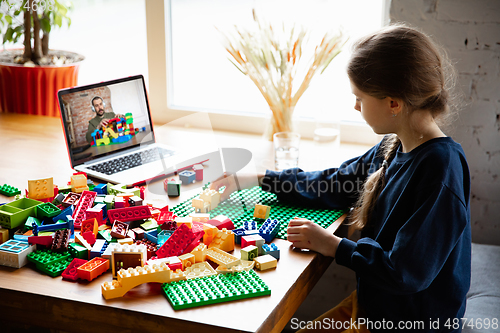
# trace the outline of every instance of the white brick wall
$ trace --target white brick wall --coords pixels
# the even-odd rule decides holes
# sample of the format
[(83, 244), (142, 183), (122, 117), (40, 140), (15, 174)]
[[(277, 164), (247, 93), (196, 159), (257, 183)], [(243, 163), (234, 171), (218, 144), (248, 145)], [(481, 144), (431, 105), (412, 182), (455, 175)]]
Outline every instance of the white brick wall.
[(500, 245), (500, 0), (391, 0), (390, 15), (391, 22), (402, 21), (418, 27), (434, 37), (447, 51), (449, 56), (455, 64), (459, 74), (459, 86), (463, 90), (466, 103), (455, 124), (452, 135), (456, 141), (461, 143), (467, 156), (472, 180), (471, 199), (472, 235), (475, 242)]

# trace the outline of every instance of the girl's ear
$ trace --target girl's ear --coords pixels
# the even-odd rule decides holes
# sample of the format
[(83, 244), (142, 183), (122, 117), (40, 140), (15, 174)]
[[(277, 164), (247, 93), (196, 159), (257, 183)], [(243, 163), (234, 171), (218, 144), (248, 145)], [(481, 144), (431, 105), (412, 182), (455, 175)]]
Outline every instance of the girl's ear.
[(397, 116), (402, 110), (403, 103), (400, 100), (392, 98), (389, 97), (389, 100), (391, 112), (393, 116)]

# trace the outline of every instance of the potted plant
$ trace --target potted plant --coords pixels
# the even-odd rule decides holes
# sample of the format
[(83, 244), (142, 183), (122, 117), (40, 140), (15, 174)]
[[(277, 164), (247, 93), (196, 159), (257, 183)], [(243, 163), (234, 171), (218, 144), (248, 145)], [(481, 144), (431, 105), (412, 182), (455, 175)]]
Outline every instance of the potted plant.
[(71, 21), (67, 13), (72, 7), (71, 3), (64, 3), (59, 0), (3, 0), (0, 6), (0, 30), (2, 34), (2, 42), (5, 49), (5, 44), (10, 42), (15, 43), (23, 37), (24, 49), (3, 50), (0, 54), (0, 112), (8, 112), (58, 116), (57, 90), (76, 85), (80, 63), (85, 58), (75, 53), (49, 49), (49, 39), (50, 33), (54, 27), (61, 27), (65, 22), (69, 28)]

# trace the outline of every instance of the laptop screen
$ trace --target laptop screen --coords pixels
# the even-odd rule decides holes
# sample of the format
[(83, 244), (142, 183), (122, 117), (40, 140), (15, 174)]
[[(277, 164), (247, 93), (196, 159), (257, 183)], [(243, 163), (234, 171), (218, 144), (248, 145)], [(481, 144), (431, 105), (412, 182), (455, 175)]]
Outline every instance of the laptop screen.
[(154, 135), (152, 129), (152, 124), (143, 75), (131, 77), (89, 85), (60, 90), (58, 96), (62, 120), (72, 167), (101, 157), (119, 152), (145, 144), (154, 143)]

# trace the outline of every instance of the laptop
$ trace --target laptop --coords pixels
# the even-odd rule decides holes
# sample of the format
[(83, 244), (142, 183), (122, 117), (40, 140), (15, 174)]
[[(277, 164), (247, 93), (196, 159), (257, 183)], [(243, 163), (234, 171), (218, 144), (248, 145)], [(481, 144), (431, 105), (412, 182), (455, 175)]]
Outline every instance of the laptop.
[(58, 100), (67, 147), (71, 165), (74, 170), (84, 172), (88, 175), (101, 180), (117, 184), (137, 185), (144, 184), (148, 181), (165, 177), (179, 171), (207, 161), (206, 156), (189, 156), (186, 152), (180, 153), (180, 149), (156, 143), (143, 75), (138, 75), (95, 84), (64, 89), (58, 91)]

